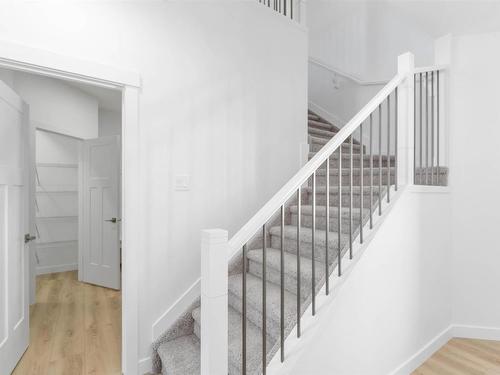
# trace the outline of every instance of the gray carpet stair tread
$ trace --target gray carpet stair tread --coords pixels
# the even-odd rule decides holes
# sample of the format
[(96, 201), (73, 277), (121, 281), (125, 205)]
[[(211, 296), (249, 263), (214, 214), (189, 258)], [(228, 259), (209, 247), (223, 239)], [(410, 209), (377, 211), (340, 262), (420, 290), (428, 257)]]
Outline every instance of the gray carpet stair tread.
[[(324, 247), (325, 243), (326, 235), (326, 230), (315, 229), (315, 242), (316, 246), (320, 247)], [(297, 239), (297, 227), (293, 225), (284, 225), (284, 232), (285, 238), (295, 240)], [(302, 227), (300, 233), (301, 238), (301, 242), (305, 242), (312, 243), (312, 232), (311, 228)], [(336, 248), (338, 240), (338, 236), (337, 232), (329, 231), (329, 243), (330, 247)], [(273, 236), (281, 236), (281, 226), (274, 226), (276, 227), (271, 227), (269, 232)], [(345, 245), (349, 239), (348, 234), (342, 232), (341, 237), (341, 244)]]
[[(281, 251), (273, 248), (267, 248), (266, 257), (266, 265), (268, 269), (270, 268), (280, 273), (281, 268)], [(297, 275), (297, 255), (289, 253), (285, 251), (284, 254), (284, 273), (291, 276), (296, 279)], [(312, 279), (312, 263), (311, 259), (304, 257), (300, 257), (301, 269), (301, 280), (310, 283)], [(257, 263), (262, 264), (262, 249), (249, 250), (247, 254), (248, 259)], [(323, 263), (316, 261), (316, 268), (322, 267), (323, 270)], [(316, 281), (321, 280), (321, 275), (316, 272)]]
[[(316, 217), (326, 217), (326, 207), (323, 205), (316, 205)], [(312, 205), (301, 205), (301, 214), (311, 216), (312, 214)], [(338, 213), (338, 206), (330, 206), (330, 217), (337, 217)], [(343, 218), (349, 218), (349, 207), (341, 207), (341, 214)], [(292, 214), (297, 214), (298, 210), (298, 205), (292, 205), (288, 207)], [(359, 216), (359, 212), (360, 208), (353, 207), (352, 214)], [(363, 216), (369, 215), (370, 210), (364, 207), (363, 212)]]
[[(363, 165), (368, 167), (369, 165), (370, 155), (365, 153), (363, 159), (367, 163)], [(349, 153), (344, 152), (345, 144), (344, 142), (343, 145), (343, 151), (342, 156), (343, 160), (345, 159), (349, 159), (350, 157)], [(338, 151), (335, 151), (330, 157), (331, 160), (337, 160), (338, 158)], [(309, 155), (309, 159), (311, 159), (318, 153), (316, 152), (309, 152), (308, 157)], [(353, 158), (356, 159), (360, 159), (359, 151), (358, 153), (354, 152), (353, 154)], [(373, 159), (376, 163), (379, 159), (378, 155), (373, 155)], [(390, 155), (389, 157), (391, 161), (395, 161), (395, 157), (394, 155)], [(382, 155), (382, 161), (386, 161), (387, 159), (387, 155)]]
[[(370, 177), (370, 170), (369, 165), (363, 165), (363, 175)], [(321, 168), (316, 171), (316, 176), (326, 176), (326, 168)], [(350, 167), (342, 167), (342, 176), (350, 176)], [(353, 176), (357, 176), (361, 175), (361, 167), (353, 167), (352, 172), (353, 170)], [(329, 171), (330, 176), (338, 176), (338, 168), (331, 167)], [(383, 176), (387, 175), (387, 167), (383, 167), (381, 168)], [(379, 171), (378, 166), (373, 172), (373, 176), (376, 177)], [(394, 175), (395, 167), (389, 167), (391, 175)]]
[[(276, 338), (279, 334), (280, 320), (280, 302), (281, 300), (280, 287), (272, 282), (266, 282), (266, 305), (268, 333)], [(247, 313), (249, 307), (255, 310), (262, 311), (262, 279), (247, 272)], [(296, 305), (296, 296), (285, 290), (284, 294), (285, 302), (284, 310), (285, 322), (285, 327), (295, 323)], [(229, 292), (235, 296), (239, 302), (237, 306), (231, 306), (241, 313), (241, 301), (243, 296), (242, 291), (242, 274), (229, 276)], [(262, 326), (260, 320), (258, 326)]]
[(182, 336), (171, 341), (163, 343), (158, 349), (158, 353), (161, 359), (163, 368), (163, 374), (170, 375), (200, 375), (200, 343), (198, 338), (194, 335)]
[[(363, 191), (363, 194), (368, 195), (370, 194), (370, 186), (363, 186), (363, 190), (361, 190), (361, 186), (353, 186), (352, 189), (353, 195), (360, 195), (362, 191)], [(326, 194), (326, 186), (321, 185), (316, 187), (316, 194)], [(329, 191), (330, 194), (337, 194), (339, 189), (338, 186), (330, 186)], [(342, 194), (350, 194), (350, 188), (347, 186), (343, 186), (341, 189)], [(302, 188), (302, 191), (308, 193), (312, 193), (312, 187), (307, 186)], [(379, 190), (378, 186), (373, 186), (373, 195), (375, 196), (379, 194)], [(386, 185), (382, 185), (382, 194), (386, 194), (387, 189)]]
[[(238, 371), (238, 374), (241, 373), (242, 357), (242, 315), (230, 306), (228, 309), (228, 359), (229, 367)], [(261, 369), (262, 338), (262, 333), (261, 329), (251, 322), (247, 320), (246, 329), (247, 341), (247, 373), (254, 373), (251, 369)], [(201, 325), (201, 308), (197, 307), (192, 313), (193, 318), (198, 325)], [(272, 345), (272, 339), (268, 336), (267, 341), (268, 348)]]
[[(326, 137), (310, 135), (309, 138), (310, 144), (326, 145), (331, 139), (331, 137)], [(350, 143), (349, 145), (348, 141), (344, 141), (343, 145), (342, 143), (343, 148), (343, 152), (347, 152), (350, 148)], [(361, 146), (353, 142), (353, 152), (358, 154)]]
[(334, 126), (331, 124), (327, 122), (321, 121), (323, 120), (308, 119), (308, 123), (309, 127), (317, 127), (322, 129), (331, 130), (336, 130)]
[(310, 127), (308, 130), (309, 135), (319, 137), (323, 137), (331, 139), (331, 138), (337, 134), (337, 132), (333, 131)]

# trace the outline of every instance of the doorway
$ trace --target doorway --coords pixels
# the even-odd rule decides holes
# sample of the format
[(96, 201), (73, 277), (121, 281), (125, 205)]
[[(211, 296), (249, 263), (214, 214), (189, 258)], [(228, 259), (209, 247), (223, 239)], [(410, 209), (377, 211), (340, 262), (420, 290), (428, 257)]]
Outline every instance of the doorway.
[[(30, 344), (14, 373), (24, 374), (29, 372), (57, 374), (80, 373), (85, 366), (89, 372), (107, 374), (122, 373), (121, 356), (122, 343), (121, 274), (121, 190), (121, 136), (121, 113), (110, 114), (109, 108), (105, 108), (106, 96), (116, 98), (118, 112), (122, 110), (122, 92), (117, 90), (111, 95), (110, 90), (78, 83), (12, 71), (14, 78), (10, 83), (32, 107), (30, 123), (35, 128), (37, 152), (30, 151), (34, 158), (35, 185), (29, 199), (34, 205), (34, 230), (27, 233), (36, 238), (27, 255), (31, 259), (29, 271), (31, 278), (30, 299), (33, 303), (30, 315)], [(75, 124), (80, 120), (78, 108), (71, 108), (69, 117), (58, 122), (49, 111), (51, 105), (36, 103), (36, 94), (15, 83), (30, 80), (50, 82), (52, 86), (66, 86), (65, 97), (72, 90), (90, 98), (96, 104), (97, 122), (94, 134), (80, 134)], [(61, 105), (61, 97), (55, 102), (55, 112), (64, 111), (69, 107)], [(43, 100), (48, 100), (50, 90), (42, 86)], [(4, 71), (0, 78), (8, 76)]]

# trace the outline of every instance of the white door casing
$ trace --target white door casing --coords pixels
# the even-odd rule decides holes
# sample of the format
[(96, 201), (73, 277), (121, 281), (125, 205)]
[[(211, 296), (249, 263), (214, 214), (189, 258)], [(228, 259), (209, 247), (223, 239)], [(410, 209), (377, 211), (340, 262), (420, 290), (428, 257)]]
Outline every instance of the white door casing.
[(80, 258), (80, 279), (85, 282), (115, 289), (120, 289), (121, 281), (120, 228), (121, 223), (120, 214), (119, 174), (120, 166), (120, 136), (112, 136), (83, 141), (80, 165), (81, 169), (80, 180), (80, 208), (81, 232), (79, 238)]
[(29, 340), (29, 242), (25, 245), (24, 236), (29, 233), (30, 223), (30, 203), (32, 199), (30, 182), (31, 170), (30, 140), (32, 139), (28, 107), (10, 88), (0, 81), (0, 375), (9, 375), (28, 346)]

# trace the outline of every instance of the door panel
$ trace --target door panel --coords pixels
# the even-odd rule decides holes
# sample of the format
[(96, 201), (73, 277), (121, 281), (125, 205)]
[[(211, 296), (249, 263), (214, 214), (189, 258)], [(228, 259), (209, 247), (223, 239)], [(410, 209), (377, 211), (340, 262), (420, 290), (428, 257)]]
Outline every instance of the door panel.
[(28, 117), (28, 107), (13, 91), (0, 81), (0, 375), (9, 375), (28, 346), (29, 338), (29, 269), (28, 265), (29, 257), (29, 245), (24, 244), (24, 235), (29, 233), (30, 222), (31, 218), (30, 211), (31, 188), (30, 183), (31, 169), (30, 148), (31, 130)]
[[(119, 231), (119, 179), (120, 157), (120, 137), (104, 137), (83, 142), (82, 164), (82, 224), (81, 245), (83, 260), (83, 281), (119, 290), (121, 278), (120, 265), (121, 261)], [(117, 222), (110, 222), (112, 218), (117, 218)]]

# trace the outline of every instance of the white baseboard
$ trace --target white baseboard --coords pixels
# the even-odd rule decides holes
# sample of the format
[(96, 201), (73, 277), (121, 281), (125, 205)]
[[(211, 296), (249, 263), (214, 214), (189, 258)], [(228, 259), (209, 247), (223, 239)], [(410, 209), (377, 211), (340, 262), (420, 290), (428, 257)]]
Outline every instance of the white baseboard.
[(141, 375), (147, 374), (152, 372), (152, 364), (150, 356), (139, 360), (138, 367), (138, 374)]
[(452, 334), (453, 328), (454, 327), (450, 326), (444, 330), (432, 339), (426, 344), (421, 349), (402, 364), (400, 366), (390, 373), (390, 375), (406, 375), (410, 374), (429, 358), (447, 342), (453, 337)]
[(36, 274), (39, 275), (47, 274), (52, 273), (64, 272), (78, 270), (78, 266), (77, 262), (72, 264), (51, 265), (49, 266), (38, 266), (36, 269)]
[(348, 122), (334, 114), (327, 111), (327, 110), (311, 101), (308, 102), (309, 109), (324, 119), (330, 122), (334, 125), (339, 128), (341, 128)]
[(201, 292), (200, 285), (200, 280), (197, 280), (179, 299), (175, 301), (169, 309), (164, 313), (158, 319), (152, 326), (152, 340), (154, 341), (169, 328), (194, 301), (199, 297)]
[(500, 327), (489, 327), (462, 325), (451, 325), (431, 340), (415, 354), (397, 368), (397, 369), (390, 373), (390, 375), (407, 375), (411, 373), (421, 365), (452, 338), (464, 338), (488, 340), (500, 340)]

